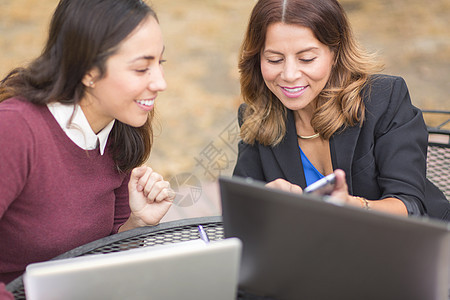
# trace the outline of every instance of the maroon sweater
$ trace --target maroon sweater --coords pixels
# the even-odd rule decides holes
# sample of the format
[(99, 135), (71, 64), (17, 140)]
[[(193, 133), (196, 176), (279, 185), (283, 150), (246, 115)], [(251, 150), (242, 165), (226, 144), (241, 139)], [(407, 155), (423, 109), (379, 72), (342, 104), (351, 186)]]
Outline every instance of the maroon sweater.
[(128, 201), (128, 177), (116, 170), (111, 154), (107, 145), (104, 155), (100, 155), (98, 150), (84, 150), (78, 147), (64, 132), (46, 106), (39, 106), (16, 99), (10, 99), (0, 103), (0, 282), (7, 283), (21, 274), (29, 263), (48, 260), (69, 250), (84, 244), (117, 232), (119, 226), (125, 222), (130, 213)]

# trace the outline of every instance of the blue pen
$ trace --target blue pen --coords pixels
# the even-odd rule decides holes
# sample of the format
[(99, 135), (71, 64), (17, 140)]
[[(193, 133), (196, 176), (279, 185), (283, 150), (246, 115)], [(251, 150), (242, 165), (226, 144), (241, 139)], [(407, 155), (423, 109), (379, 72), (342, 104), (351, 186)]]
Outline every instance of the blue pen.
[(199, 234), (201, 239), (206, 243), (209, 243), (209, 238), (208, 238), (207, 234), (202, 226), (203, 225), (198, 225)]

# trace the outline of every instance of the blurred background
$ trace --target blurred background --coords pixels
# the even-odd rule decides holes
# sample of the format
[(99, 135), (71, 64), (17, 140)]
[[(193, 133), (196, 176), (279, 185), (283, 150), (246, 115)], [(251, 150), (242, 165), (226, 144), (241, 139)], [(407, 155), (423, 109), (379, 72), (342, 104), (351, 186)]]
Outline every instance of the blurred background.
[[(237, 154), (236, 145), (239, 140), (236, 113), (240, 101), (239, 94), (238, 52), (250, 13), (256, 0), (147, 0), (158, 13), (166, 45), (165, 60), (165, 71), (168, 89), (157, 98), (157, 127), (153, 150), (148, 164), (167, 179), (178, 194), (175, 204), (182, 212), (195, 211), (194, 215), (216, 214), (217, 187), (213, 184), (219, 176), (229, 176), (232, 172)], [(378, 53), (380, 59), (385, 65), (385, 73), (404, 77), (408, 85), (413, 103), (421, 109), (450, 109), (450, 0), (341, 0), (351, 22), (355, 35), (366, 49)], [(38, 55), (42, 49), (51, 15), (58, 2), (57, 0), (0, 0), (0, 77), (4, 77), (13, 67), (26, 64)], [(175, 215), (168, 218), (179, 218)]]

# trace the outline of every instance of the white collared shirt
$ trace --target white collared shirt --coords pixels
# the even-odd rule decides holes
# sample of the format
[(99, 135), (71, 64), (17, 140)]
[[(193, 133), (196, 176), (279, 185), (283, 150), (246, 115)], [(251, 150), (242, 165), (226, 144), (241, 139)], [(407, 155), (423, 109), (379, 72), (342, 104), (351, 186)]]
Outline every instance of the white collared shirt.
[(64, 104), (57, 102), (47, 104), (48, 108), (63, 130), (72, 141), (81, 148), (85, 150), (92, 150), (98, 147), (102, 156), (104, 153), (108, 138), (114, 124), (115, 120), (111, 121), (108, 125), (97, 134), (94, 133), (80, 106), (72, 104)]

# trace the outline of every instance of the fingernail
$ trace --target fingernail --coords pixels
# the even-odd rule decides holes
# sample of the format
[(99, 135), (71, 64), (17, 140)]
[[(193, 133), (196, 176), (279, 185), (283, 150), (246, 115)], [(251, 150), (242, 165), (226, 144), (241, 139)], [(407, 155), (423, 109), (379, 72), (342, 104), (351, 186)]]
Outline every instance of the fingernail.
[(138, 184), (137, 186), (137, 190), (138, 192), (142, 192), (143, 190), (143, 186), (142, 186)]

